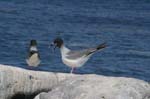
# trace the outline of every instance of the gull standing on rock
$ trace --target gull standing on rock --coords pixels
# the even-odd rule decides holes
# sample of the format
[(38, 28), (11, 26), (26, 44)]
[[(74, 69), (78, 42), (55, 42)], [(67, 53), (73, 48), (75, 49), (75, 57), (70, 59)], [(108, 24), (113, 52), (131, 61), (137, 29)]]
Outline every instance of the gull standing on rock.
[(32, 40), (31, 39), (30, 44), (27, 60), (26, 58), (26, 61), (29, 67), (30, 66), (37, 67), (40, 63), (40, 58), (39, 53), (37, 48), (37, 44), (36, 40)]
[(106, 46), (106, 44), (104, 43), (92, 48), (81, 50), (77, 51), (73, 51), (67, 48), (64, 44), (63, 40), (60, 38), (56, 38), (51, 45), (55, 46), (54, 49), (57, 47), (60, 48), (62, 59), (63, 63), (72, 68), (70, 73), (73, 73), (74, 68), (80, 67), (84, 65), (93, 54), (99, 50), (105, 48)]

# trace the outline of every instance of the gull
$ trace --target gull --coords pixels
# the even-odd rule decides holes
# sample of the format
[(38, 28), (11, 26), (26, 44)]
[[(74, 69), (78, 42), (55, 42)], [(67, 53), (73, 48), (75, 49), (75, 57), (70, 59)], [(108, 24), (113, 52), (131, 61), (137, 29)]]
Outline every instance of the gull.
[(83, 66), (89, 59), (93, 54), (101, 49), (105, 48), (106, 46), (106, 44), (104, 43), (99, 45), (95, 47), (90, 48), (82, 50), (79, 50), (75, 51), (71, 50), (65, 46), (63, 40), (60, 38), (56, 38), (51, 45), (54, 46), (55, 46), (54, 49), (57, 47), (60, 48), (61, 56), (63, 63), (68, 66), (72, 68), (71, 69), (70, 73), (72, 74), (75, 67), (76, 68)]
[(40, 58), (39, 53), (37, 48), (37, 44), (36, 40), (32, 40), (31, 39), (30, 44), (27, 60), (26, 58), (27, 65), (28, 63), (28, 66), (37, 67), (40, 63)]

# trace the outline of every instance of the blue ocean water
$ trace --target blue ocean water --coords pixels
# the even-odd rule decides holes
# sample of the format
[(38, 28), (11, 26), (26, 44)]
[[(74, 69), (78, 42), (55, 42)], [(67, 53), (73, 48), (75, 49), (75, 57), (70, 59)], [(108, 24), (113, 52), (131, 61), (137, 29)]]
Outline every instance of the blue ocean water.
[(38, 49), (39, 49), (42, 62), (38, 68), (34, 68), (42, 71), (63, 72), (70, 72), (70, 68), (66, 66), (62, 63), (60, 53), (58, 48), (54, 53), (51, 48), (50, 50), (48, 47), (55, 37), (60, 36), (64, 39), (65, 44), (70, 48), (75, 50), (87, 48), (93, 46), (95, 46), (100, 43), (107, 42), (108, 47), (105, 49), (95, 54), (83, 67), (76, 69), (75, 73), (84, 74), (95, 74), (111, 76), (130, 77), (150, 81), (150, 15), (150, 0), (110, 0), (109, 1), (105, 0), (0, 0), (0, 64), (5, 64), (12, 65), (23, 68), (27, 68), (27, 65), (25, 61), (27, 54), (27, 50), (31, 39), (36, 39), (38, 42)]

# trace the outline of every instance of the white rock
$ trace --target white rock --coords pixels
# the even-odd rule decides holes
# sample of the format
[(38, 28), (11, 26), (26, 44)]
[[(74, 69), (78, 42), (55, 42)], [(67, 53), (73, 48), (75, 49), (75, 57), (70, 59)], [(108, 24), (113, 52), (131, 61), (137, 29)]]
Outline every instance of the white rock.
[[(132, 78), (118, 77), (111, 77), (96, 75), (76, 75), (72, 74), (58, 73), (44, 72), (27, 70), (11, 66), (4, 65), (0, 65), (0, 99), (11, 99), (14, 95), (19, 94), (31, 95), (35, 96), (37, 93), (42, 92), (34, 98), (37, 99), (150, 99), (150, 86), (147, 82), (140, 80)], [(49, 91), (47, 90), (52, 90), (47, 93), (44, 93), (44, 91)], [(26, 99), (34, 99), (32, 98), (26, 97)], [(19, 99), (24, 99), (22, 98), (16, 98)]]
[(0, 99), (8, 99), (13, 96), (19, 94), (35, 94), (39, 92), (51, 90), (54, 86), (58, 84), (58, 81), (60, 81), (57, 76), (57, 74), (53, 73), (45, 72), (35, 71), (27, 70), (15, 67), (4, 65), (0, 65)]
[(73, 76), (66, 80), (61, 83), (51, 91), (48, 93), (42, 93), (38, 95), (35, 99), (150, 99), (150, 85), (146, 82), (144, 81), (131, 78), (119, 77), (109, 77), (94, 75), (77, 75), (79, 76), (71, 75)]

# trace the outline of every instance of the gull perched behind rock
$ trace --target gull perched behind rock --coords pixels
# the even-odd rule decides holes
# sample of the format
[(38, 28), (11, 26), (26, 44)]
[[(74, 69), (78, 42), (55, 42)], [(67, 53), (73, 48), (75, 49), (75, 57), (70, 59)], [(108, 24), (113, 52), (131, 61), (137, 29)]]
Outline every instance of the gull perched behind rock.
[(37, 48), (37, 44), (36, 40), (31, 40), (30, 46), (27, 59), (26, 60), (27, 64), (30, 66), (37, 67), (40, 63), (40, 58), (39, 53)]

